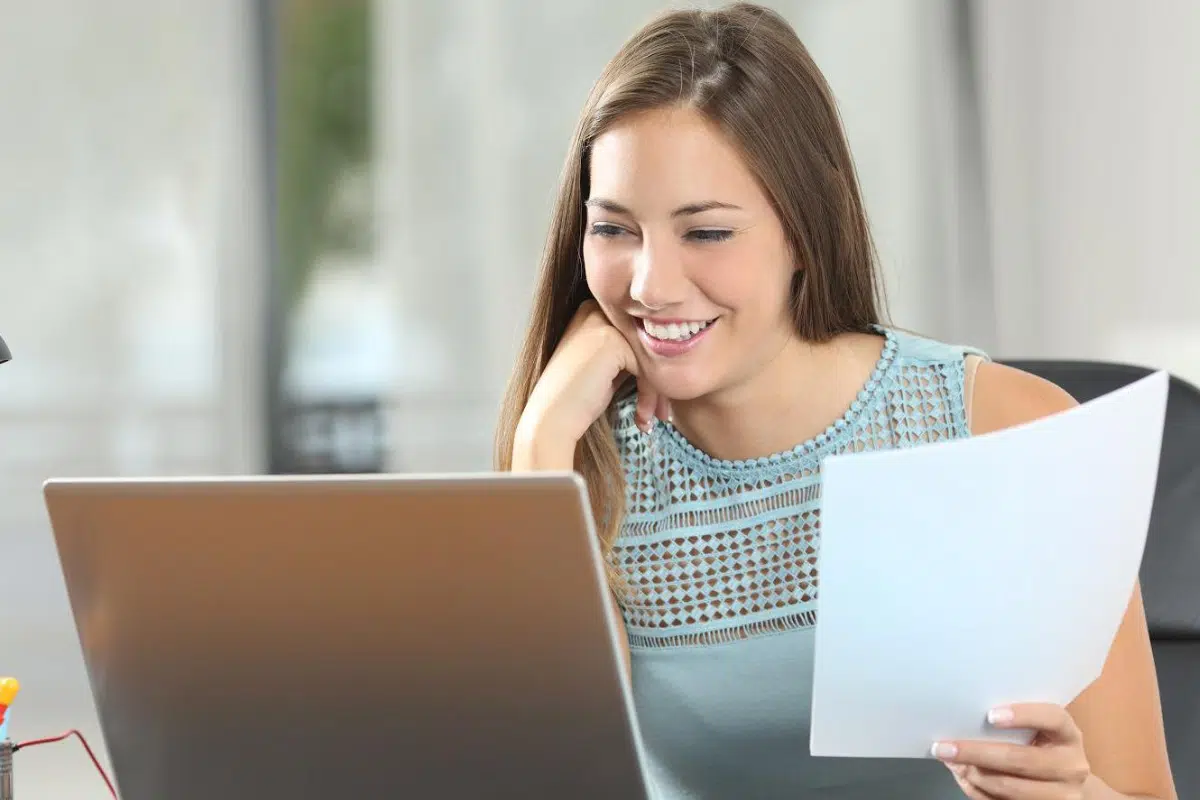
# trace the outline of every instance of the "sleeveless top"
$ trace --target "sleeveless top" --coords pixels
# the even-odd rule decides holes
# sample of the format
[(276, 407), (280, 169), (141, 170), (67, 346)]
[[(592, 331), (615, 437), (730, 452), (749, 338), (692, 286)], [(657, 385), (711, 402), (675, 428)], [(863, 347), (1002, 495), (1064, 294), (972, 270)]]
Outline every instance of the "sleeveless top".
[[(785, 452), (748, 461), (718, 460), (693, 447), (671, 424), (658, 421), (647, 435), (634, 425), (635, 396), (617, 403), (615, 433), (626, 477), (626, 516), (610, 558), (628, 587), (621, 606), (630, 646), (633, 695), (651, 787), (660, 798), (828, 798), (832, 800), (960, 800), (963, 796), (948, 770), (935, 760), (819, 758), (808, 755), (814, 633), (818, 623), (821, 462), (829, 454), (916, 446), (969, 435), (967, 394), (974, 365), (985, 356), (975, 349), (951, 346), (890, 329), (877, 328), (886, 339), (876, 369), (849, 409), (823, 433)], [(886, 663), (888, 653), (863, 654)]]

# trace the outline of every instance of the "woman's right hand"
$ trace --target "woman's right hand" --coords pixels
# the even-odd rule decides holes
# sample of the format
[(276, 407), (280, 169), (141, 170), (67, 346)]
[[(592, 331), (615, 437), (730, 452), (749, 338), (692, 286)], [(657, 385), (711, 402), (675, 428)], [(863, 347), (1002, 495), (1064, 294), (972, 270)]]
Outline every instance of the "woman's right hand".
[[(595, 301), (588, 299), (576, 312), (530, 396), (518, 425), (513, 467), (517, 469), (572, 469), (576, 445), (594, 421), (606, 412), (616, 390), (629, 374), (638, 377), (639, 367), (634, 351), (620, 331), (613, 326)], [(637, 424), (647, 431), (655, 416), (665, 420), (669, 415), (669, 402), (639, 378), (638, 389)]]

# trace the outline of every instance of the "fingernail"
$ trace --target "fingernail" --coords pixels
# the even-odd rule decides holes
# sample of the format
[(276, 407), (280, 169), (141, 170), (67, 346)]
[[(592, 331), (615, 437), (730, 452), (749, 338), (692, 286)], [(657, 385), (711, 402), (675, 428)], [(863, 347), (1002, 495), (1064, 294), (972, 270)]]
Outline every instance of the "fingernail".
[(945, 742), (937, 742), (932, 746), (931, 753), (935, 758), (944, 759), (951, 759), (957, 756), (958, 750), (954, 744)]
[(1013, 712), (1011, 708), (1007, 707), (998, 707), (990, 710), (987, 716), (988, 722), (992, 724), (1004, 724), (1012, 721), (1013, 717)]

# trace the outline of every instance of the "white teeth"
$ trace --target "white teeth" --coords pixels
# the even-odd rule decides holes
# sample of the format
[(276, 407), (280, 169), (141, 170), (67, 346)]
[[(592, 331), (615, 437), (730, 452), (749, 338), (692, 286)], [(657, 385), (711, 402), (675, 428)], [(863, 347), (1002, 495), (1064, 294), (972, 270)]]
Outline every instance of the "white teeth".
[(645, 330), (655, 339), (670, 341), (685, 341), (691, 338), (707, 327), (712, 321), (694, 321), (682, 323), (674, 323), (661, 325), (648, 320), (643, 320)]

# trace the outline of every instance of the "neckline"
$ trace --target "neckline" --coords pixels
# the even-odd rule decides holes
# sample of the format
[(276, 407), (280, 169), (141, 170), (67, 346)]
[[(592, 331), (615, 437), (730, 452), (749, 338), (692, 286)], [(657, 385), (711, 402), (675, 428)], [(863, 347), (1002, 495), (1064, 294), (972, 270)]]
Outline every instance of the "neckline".
[(734, 471), (763, 468), (797, 459), (811, 459), (824, 454), (838, 439), (840, 435), (861, 417), (882, 387), (883, 380), (897, 360), (898, 340), (893, 330), (875, 324), (872, 329), (885, 337), (884, 345), (872, 371), (852, 402), (838, 418), (828, 425), (824, 431), (789, 449), (758, 458), (733, 460), (716, 458), (697, 447), (670, 422), (655, 419), (652, 433), (673, 447), (688, 459), (709, 470)]

